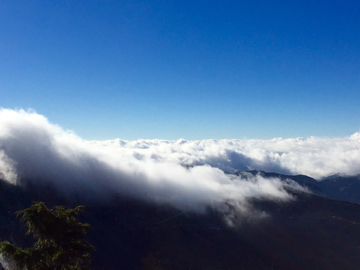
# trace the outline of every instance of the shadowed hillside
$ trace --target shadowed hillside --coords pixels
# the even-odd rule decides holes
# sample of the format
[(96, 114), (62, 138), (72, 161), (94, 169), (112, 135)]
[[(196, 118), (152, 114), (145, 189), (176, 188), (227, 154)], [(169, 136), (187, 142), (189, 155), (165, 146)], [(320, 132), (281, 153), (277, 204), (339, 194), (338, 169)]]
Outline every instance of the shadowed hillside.
[(220, 269), (360, 269), (360, 205), (329, 199), (307, 194), (293, 194), (297, 199), (289, 203), (255, 200), (252, 203), (255, 215), (238, 215), (236, 210), (230, 203), (225, 207), (227, 215), (232, 217), (236, 225), (230, 228), (226, 225), (223, 213), (211, 209), (205, 214), (182, 212), (171, 207), (147, 204), (137, 200), (114, 196), (106, 203), (93, 202), (80, 196), (69, 199), (60, 195), (50, 187), (29, 185), (23, 188), (13, 186), (0, 181), (0, 240), (8, 240), (20, 246), (31, 245), (31, 239), (24, 237), (25, 229), (14, 216), (14, 211), (26, 208), (34, 201), (45, 201), (48, 206), (85, 204), (86, 208), (80, 219), (91, 224), (92, 228), (89, 234), (89, 241), (95, 245), (96, 250), (93, 254), (93, 265), (95, 269)]
[(277, 173), (267, 172), (256, 170), (250, 171), (241, 171), (236, 173), (236, 174), (246, 178), (248, 174), (254, 176), (259, 175), (265, 178), (278, 178), (282, 180), (291, 179), (295, 181), (301, 185), (306, 187), (314, 193), (318, 195), (326, 197), (332, 199), (337, 199), (351, 202), (355, 203), (360, 204), (360, 175), (350, 176), (343, 176), (338, 174), (328, 177), (324, 178), (319, 181), (305, 175), (285, 175)]

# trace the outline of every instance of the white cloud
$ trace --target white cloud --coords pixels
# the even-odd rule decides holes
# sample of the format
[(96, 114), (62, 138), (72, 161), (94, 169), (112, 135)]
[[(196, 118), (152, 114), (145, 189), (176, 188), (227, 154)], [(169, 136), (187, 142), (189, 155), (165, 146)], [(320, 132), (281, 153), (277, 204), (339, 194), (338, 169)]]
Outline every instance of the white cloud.
[(230, 177), (222, 171), (233, 172), (240, 170), (257, 169), (283, 173), (304, 174), (318, 178), (336, 173), (353, 174), (360, 173), (360, 134), (356, 133), (349, 137), (330, 139), (313, 137), (305, 139), (300, 138), (264, 140), (219, 140), (187, 141), (181, 139), (177, 141), (151, 140), (123, 141), (119, 139), (104, 141), (85, 141), (74, 134), (48, 122), (44, 116), (31, 111), (0, 109), (0, 172), (6, 180), (13, 182), (17, 179), (31, 178), (40, 181), (48, 181), (68, 192), (82, 188), (88, 192), (92, 191), (104, 196), (110, 192), (117, 192), (144, 199), (171, 204), (184, 209), (202, 210), (207, 205), (229, 200), (235, 201), (247, 209), (246, 198), (274, 198), (286, 201), (292, 197), (284, 190), (284, 183), (277, 179), (266, 180), (258, 176), (247, 180), (236, 177)]
[(360, 173), (360, 134), (358, 132), (348, 137), (340, 138), (321, 138), (315, 137), (305, 138), (293, 138), (287, 139), (277, 138), (270, 140), (216, 140), (186, 141), (182, 139), (177, 141), (146, 140), (126, 141), (118, 139), (106, 141), (92, 141), (87, 143), (93, 145), (99, 145), (121, 149), (128, 152), (136, 153), (136, 155), (143, 158), (176, 163), (190, 166), (206, 164), (228, 172), (235, 172), (241, 170), (250, 170), (254, 169), (289, 174), (304, 174), (319, 179), (337, 173), (352, 175)]

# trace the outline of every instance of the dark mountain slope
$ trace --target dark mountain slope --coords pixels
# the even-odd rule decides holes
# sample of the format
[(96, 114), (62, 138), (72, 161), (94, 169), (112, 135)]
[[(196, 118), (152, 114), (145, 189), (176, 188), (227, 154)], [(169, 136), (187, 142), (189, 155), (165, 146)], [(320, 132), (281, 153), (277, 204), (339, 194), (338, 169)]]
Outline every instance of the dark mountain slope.
[(319, 181), (317, 181), (314, 179), (305, 175), (285, 175), (277, 173), (272, 172), (268, 172), (257, 170), (253, 170), (249, 171), (240, 171), (234, 174), (247, 178), (246, 177), (252, 176), (259, 175), (265, 178), (278, 178), (284, 181), (288, 179), (291, 179), (298, 183), (302, 186), (306, 187), (314, 193), (320, 195), (326, 195), (319, 185)]
[(360, 175), (351, 176), (347, 176), (335, 175), (328, 177), (324, 178), (319, 181), (305, 175), (285, 175), (277, 173), (267, 172), (255, 170), (250, 171), (242, 171), (235, 173), (244, 177), (248, 175), (260, 175), (265, 178), (273, 178), (271, 177), (279, 178), (282, 180), (291, 179), (295, 181), (301, 185), (307, 187), (311, 191), (316, 194), (321, 196), (333, 199), (337, 199), (355, 203), (360, 204)]
[[(294, 194), (298, 199), (288, 203), (260, 200), (252, 200), (254, 211), (247, 216), (236, 215), (236, 210), (232, 205), (228, 205), (228, 212), (237, 217), (236, 227), (228, 227), (224, 221), (224, 214), (211, 209), (205, 214), (182, 212), (171, 207), (148, 204), (136, 200), (114, 196), (106, 203), (100, 204), (74, 196), (70, 199), (61, 195), (50, 187), (29, 185), (25, 188), (16, 187), (0, 181), (0, 240), (6, 239), (22, 246), (29, 245), (32, 240), (24, 237), (24, 229), (12, 212), (28, 207), (32, 201), (44, 201), (50, 206), (59, 204), (73, 206), (81, 203), (86, 205), (85, 212), (81, 216), (82, 221), (88, 222), (93, 226), (88, 239), (95, 245), (96, 250), (93, 254), (93, 264), (95, 269), (210, 269), (320, 269), (360, 269), (360, 206), (342, 201), (332, 200), (308, 194)], [(267, 217), (259, 218), (258, 212), (266, 213)]]
[(360, 175), (350, 176), (333, 175), (333, 176), (322, 179), (319, 183), (319, 187), (326, 193), (328, 197), (336, 199), (344, 200), (360, 204)]

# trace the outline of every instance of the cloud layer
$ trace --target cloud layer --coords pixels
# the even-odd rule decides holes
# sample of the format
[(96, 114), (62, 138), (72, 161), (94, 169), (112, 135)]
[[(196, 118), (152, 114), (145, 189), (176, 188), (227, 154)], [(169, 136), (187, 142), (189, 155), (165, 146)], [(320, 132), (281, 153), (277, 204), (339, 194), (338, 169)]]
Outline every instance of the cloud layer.
[(237, 140), (233, 139), (215, 140), (189, 141), (181, 139), (177, 141), (155, 140), (148, 140), (126, 141), (118, 139), (105, 141), (92, 141), (87, 143), (93, 145), (110, 147), (121, 149), (139, 159), (159, 161), (164, 163), (164, 161), (187, 166), (206, 165), (220, 169), (226, 172), (235, 172), (241, 170), (261, 170), (286, 174), (304, 174), (319, 180), (324, 177), (339, 173), (349, 175), (360, 174), (360, 133), (358, 132), (348, 137), (340, 138), (321, 138), (317, 137), (303, 138), (292, 138), (288, 139), (276, 138), (269, 140)]
[(184, 141), (147, 140), (127, 141), (118, 139), (106, 141), (84, 141), (73, 133), (51, 123), (43, 116), (31, 111), (0, 109), (0, 175), (9, 182), (17, 183), (27, 179), (37, 179), (36, 181), (51, 181), (51, 184), (69, 193), (81, 189), (85, 192), (93, 192), (105, 197), (110, 191), (161, 203), (168, 203), (182, 209), (201, 210), (206, 206), (229, 200), (238, 202), (246, 212), (246, 198), (271, 198), (279, 200), (288, 200), (292, 198), (284, 188), (285, 184), (278, 179), (264, 179), (259, 176), (247, 179), (227, 175), (223, 172), (234, 172), (240, 170), (258, 169), (282, 173), (305, 174), (318, 178), (336, 173), (355, 174), (360, 172), (360, 134), (356, 133), (350, 137), (333, 139), (311, 138), (260, 140), (222, 140)]

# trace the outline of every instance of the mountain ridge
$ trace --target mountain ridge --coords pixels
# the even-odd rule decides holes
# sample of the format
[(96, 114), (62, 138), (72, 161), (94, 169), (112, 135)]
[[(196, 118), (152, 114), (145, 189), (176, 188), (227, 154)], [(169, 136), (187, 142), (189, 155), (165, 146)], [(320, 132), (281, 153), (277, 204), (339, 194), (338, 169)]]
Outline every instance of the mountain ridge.
[(293, 180), (299, 184), (308, 188), (312, 192), (317, 195), (329, 198), (334, 199), (342, 200), (355, 203), (360, 204), (360, 174), (351, 176), (336, 174), (323, 178), (320, 180), (315, 180), (314, 178), (304, 175), (288, 175), (272, 172), (267, 172), (260, 170), (250, 170), (248, 171), (239, 171), (234, 174), (246, 177), (246, 173), (254, 176), (259, 175), (265, 178), (278, 178), (284, 181), (284, 180), (289, 179)]
[[(89, 241), (95, 245), (96, 250), (93, 254), (93, 266), (95, 270), (106, 269), (168, 269), (178, 270), (191, 268), (192, 270), (219, 269), (235, 270), (242, 269), (292, 269), (296, 270), (305, 269), (342, 269), (346, 270), (359, 269), (360, 263), (360, 205), (344, 201), (330, 199), (319, 195), (292, 190), (287, 191), (296, 199), (288, 202), (255, 198), (248, 200), (252, 210), (246, 215), (237, 212), (234, 205), (228, 204), (228, 212), (220, 211), (209, 207), (205, 213), (185, 212), (168, 205), (153, 204), (121, 196), (114, 196), (110, 199), (101, 203), (77, 196), (66, 197), (50, 185), (33, 185), (15, 186), (0, 180), (0, 240), (7, 240), (23, 247), (30, 246), (33, 240), (24, 236), (25, 230), (14, 214), (15, 211), (26, 208), (34, 201), (43, 201), (50, 207), (61, 204), (70, 207), (80, 204), (85, 204), (85, 212), (80, 217), (82, 221), (90, 223), (92, 228), (89, 234)], [(227, 226), (226, 218), (230, 213), (235, 221), (232, 227)], [(300, 181), (302, 177), (295, 177)]]

